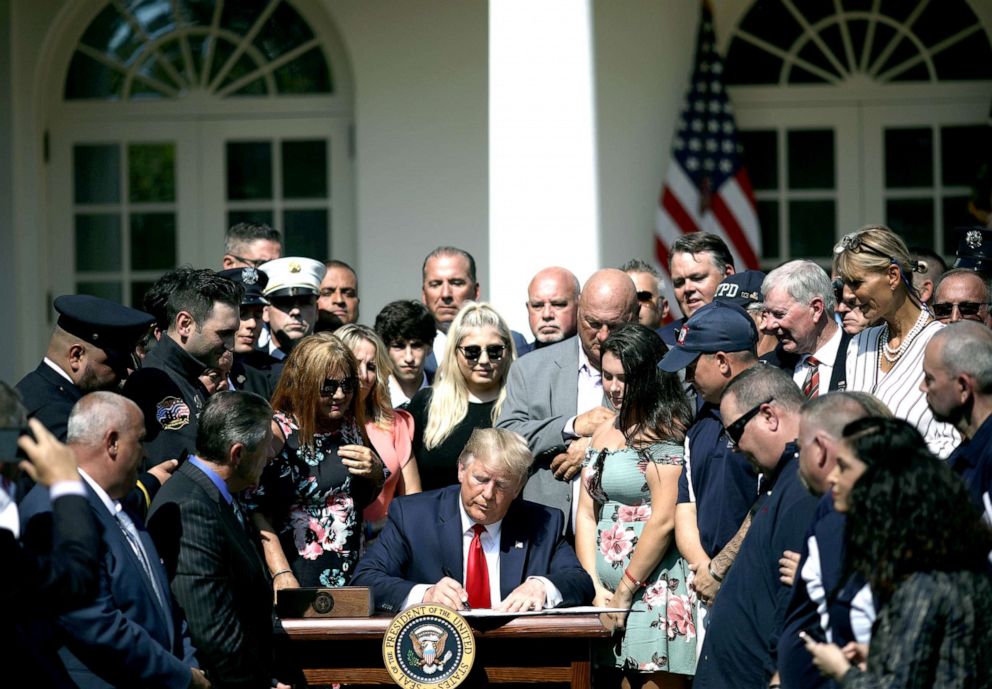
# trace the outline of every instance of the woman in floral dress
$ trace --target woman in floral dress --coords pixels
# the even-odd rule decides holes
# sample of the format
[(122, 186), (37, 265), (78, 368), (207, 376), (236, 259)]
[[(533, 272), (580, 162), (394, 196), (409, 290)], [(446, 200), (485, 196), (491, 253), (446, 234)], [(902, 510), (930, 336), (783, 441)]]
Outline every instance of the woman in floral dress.
[(634, 323), (617, 329), (603, 344), (602, 375), (604, 391), (619, 414), (616, 419), (603, 425), (594, 433), (587, 455), (576, 522), (576, 550), (581, 563), (593, 579), (596, 590), (595, 605), (633, 611), (604, 613), (603, 624), (614, 630), (614, 639), (600, 648), (596, 660), (598, 671), (619, 670), (621, 687), (684, 687), (695, 668), (696, 638), (692, 596), (687, 586), (688, 565), (674, 546), (674, 521), (678, 482), (682, 467), (684, 434), (691, 420), (691, 409), (678, 377), (656, 369), (666, 347), (652, 330)]
[(339, 340), (329, 333), (320, 333), (303, 339), (288, 357), (272, 399), (275, 441), (283, 446), (274, 460), (265, 468), (259, 487), (247, 498), (260, 531), (266, 559), (275, 589), (318, 586), (335, 587), (347, 585), (360, 554), (363, 509), (376, 498), (385, 479), (385, 467), (365, 437), (363, 408), (358, 403), (358, 365), (352, 352)]

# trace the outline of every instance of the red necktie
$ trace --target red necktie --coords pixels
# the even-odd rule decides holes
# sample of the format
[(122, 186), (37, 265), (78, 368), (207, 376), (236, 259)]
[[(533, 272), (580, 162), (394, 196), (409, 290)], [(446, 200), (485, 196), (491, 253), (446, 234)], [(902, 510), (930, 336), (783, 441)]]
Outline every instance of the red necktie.
[(468, 603), (472, 609), (490, 608), (490, 589), (488, 569), (480, 537), (485, 530), (484, 525), (477, 524), (473, 526), (474, 535), (470, 544), (467, 561), (465, 589), (468, 595)]
[(814, 356), (809, 356), (805, 363), (810, 367), (802, 388), (803, 395), (808, 399), (813, 399), (818, 395), (819, 381), (819, 362)]

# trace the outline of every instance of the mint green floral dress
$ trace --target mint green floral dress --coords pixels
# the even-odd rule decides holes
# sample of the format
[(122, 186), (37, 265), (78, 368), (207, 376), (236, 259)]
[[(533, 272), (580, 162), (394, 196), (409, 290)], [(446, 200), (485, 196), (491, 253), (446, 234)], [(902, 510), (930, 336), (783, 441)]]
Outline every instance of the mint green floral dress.
[[(662, 671), (688, 675), (694, 674), (696, 661), (695, 594), (687, 588), (688, 565), (676, 548), (673, 535), (672, 542), (660, 563), (645, 581), (647, 586), (636, 592), (623, 636), (603, 642), (597, 650), (595, 660), (598, 667), (613, 667), (628, 671), (650, 673)], [(682, 444), (665, 441), (640, 449), (599, 450), (589, 447), (586, 457), (586, 486), (600, 510), (597, 532), (597, 574), (603, 585), (613, 592), (618, 587), (651, 512), (651, 498), (646, 476), (650, 463), (680, 466), (684, 464)], [(601, 469), (602, 475), (601, 485), (596, 489), (593, 478)]]

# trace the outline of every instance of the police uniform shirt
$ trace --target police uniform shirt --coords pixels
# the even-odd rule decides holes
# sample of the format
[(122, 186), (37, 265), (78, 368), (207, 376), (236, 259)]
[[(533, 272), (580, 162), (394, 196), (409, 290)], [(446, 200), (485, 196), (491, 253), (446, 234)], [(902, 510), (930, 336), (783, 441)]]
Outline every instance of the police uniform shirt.
[(740, 550), (709, 613), (709, 621), (693, 685), (694, 689), (729, 688), (749, 689), (766, 686), (776, 669), (776, 650), (791, 590), (779, 581), (779, 560), (785, 550), (799, 551), (818, 500), (807, 492), (798, 477), (798, 451), (795, 443), (788, 443), (778, 464), (761, 488), (768, 491), (764, 500), (759, 502)]
[(145, 358), (141, 369), (130, 376), (124, 386), (123, 394), (137, 403), (145, 416), (146, 436), (144, 444), (146, 452), (146, 469), (169, 459), (179, 459), (186, 453), (194, 453), (198, 415), (208, 395), (199, 378), (206, 366), (186, 352), (169, 335), (164, 335)]
[(982, 423), (974, 437), (961, 443), (950, 456), (948, 460), (950, 466), (964, 481), (976, 507), (983, 512), (986, 522), (992, 524), (992, 415)]
[(67, 420), (73, 406), (82, 397), (82, 393), (73, 383), (67, 374), (56, 364), (46, 357), (36, 369), (23, 377), (15, 387), (21, 396), (29, 417), (38, 419), (59, 441), (65, 441), (67, 432)]
[(758, 475), (744, 455), (731, 450), (717, 406), (700, 401), (696, 417), (686, 436), (686, 459), (679, 482), (678, 503), (695, 503), (701, 545), (710, 557), (715, 556), (737, 532), (758, 495)]

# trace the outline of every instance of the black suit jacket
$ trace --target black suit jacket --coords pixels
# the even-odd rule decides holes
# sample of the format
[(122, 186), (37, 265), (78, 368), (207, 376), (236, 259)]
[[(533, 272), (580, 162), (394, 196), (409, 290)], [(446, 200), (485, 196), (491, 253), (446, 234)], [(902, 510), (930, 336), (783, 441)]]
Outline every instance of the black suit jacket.
[[(827, 390), (832, 391), (846, 390), (846, 360), (848, 345), (852, 336), (842, 331), (839, 347), (834, 362), (830, 381)], [(777, 366), (791, 375), (803, 356), (792, 353), (785, 352), (780, 345), (770, 354), (762, 359), (770, 365)]]
[[(372, 587), (377, 609), (397, 612), (415, 584), (433, 584), (448, 575), (461, 582), (463, 570), (462, 528), (459, 506), (460, 484), (441, 489), (394, 499), (390, 506), (387, 525), (355, 570), (351, 585)], [(547, 577), (562, 593), (564, 607), (586, 604), (592, 600), (594, 593), (592, 581), (561, 534), (563, 529), (563, 516), (560, 510), (519, 499), (513, 502), (502, 522), (500, 542), (500, 594), (504, 599), (529, 576)]]
[(163, 487), (154, 500), (148, 522), (149, 530), (164, 561), (174, 597), (185, 612), (199, 662), (217, 689), (258, 689), (270, 687), (272, 675), (272, 644), (273, 630), (271, 581), (256, 540), (241, 526), (230, 506), (206, 474), (190, 462), (185, 462)]
[(53, 548), (47, 553), (33, 553), (22, 547), (11, 531), (0, 528), (0, 611), (0, 649), (5, 656), (17, 661), (4, 663), (4, 681), (11, 686), (74, 687), (54, 649), (55, 615), (89, 604), (99, 591), (99, 566), (101, 531), (84, 497), (71, 495), (57, 499), (53, 505)]
[[(168, 582), (157, 552), (139, 517), (131, 515), (155, 579), (169, 608), (163, 609), (142, 564), (116, 520), (89, 485), (85, 486), (90, 508), (102, 528), (103, 536), (101, 547), (102, 562), (99, 594), (91, 604), (60, 616), (63, 646), (59, 653), (74, 682), (82, 689), (105, 689), (135, 685), (166, 688), (186, 686), (190, 680), (190, 667), (197, 666), (184, 621), (169, 592)], [(47, 488), (37, 485), (25, 498), (20, 507), (24, 541), (46, 551), (51, 550), (53, 514)]]
[(15, 386), (19, 393), (30, 417), (36, 418), (44, 424), (47, 429), (61, 441), (66, 439), (68, 417), (74, 405), (82, 396), (82, 392), (73, 384), (57, 373), (43, 361), (36, 369), (23, 377)]

